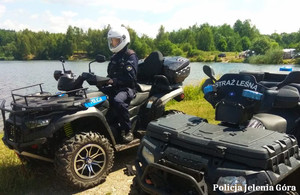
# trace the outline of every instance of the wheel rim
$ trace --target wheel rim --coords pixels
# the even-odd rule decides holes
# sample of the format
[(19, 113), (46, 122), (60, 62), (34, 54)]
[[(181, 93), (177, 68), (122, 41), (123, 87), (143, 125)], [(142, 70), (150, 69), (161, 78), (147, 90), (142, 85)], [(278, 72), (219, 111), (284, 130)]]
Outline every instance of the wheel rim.
[(76, 174), (81, 178), (86, 179), (90, 179), (95, 177), (99, 175), (105, 167), (106, 163), (106, 155), (102, 147), (96, 144), (89, 144), (87, 145), (86, 145), (78, 151), (75, 157), (74, 162), (74, 169)]

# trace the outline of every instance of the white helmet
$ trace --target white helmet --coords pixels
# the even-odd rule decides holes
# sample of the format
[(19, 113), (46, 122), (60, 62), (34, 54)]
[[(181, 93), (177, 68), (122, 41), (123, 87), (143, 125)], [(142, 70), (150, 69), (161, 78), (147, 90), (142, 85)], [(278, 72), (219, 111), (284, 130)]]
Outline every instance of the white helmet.
[[(111, 52), (116, 53), (123, 49), (126, 45), (130, 43), (130, 36), (128, 30), (124, 27), (120, 27), (118, 28), (114, 28), (110, 29), (107, 36), (108, 40), (108, 45)], [(118, 39), (118, 42), (115, 44), (113, 44), (113, 40), (111, 39)]]

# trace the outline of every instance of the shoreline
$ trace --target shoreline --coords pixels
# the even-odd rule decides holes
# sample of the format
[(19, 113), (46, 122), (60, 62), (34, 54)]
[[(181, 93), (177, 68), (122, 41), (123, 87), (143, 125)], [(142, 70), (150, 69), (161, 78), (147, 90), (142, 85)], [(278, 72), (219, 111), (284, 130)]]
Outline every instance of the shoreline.
[[(228, 60), (227, 58), (220, 60), (217, 61), (211, 60), (198, 61), (193, 59), (194, 58), (186, 58), (190, 60), (190, 62), (208, 63), (230, 63), (247, 64), (252, 64), (243, 60), (245, 59), (241, 60)], [(60, 60), (52, 59), (38, 59), (22, 60), (18, 60), (12, 59), (10, 60), (0, 60), (0, 62), (5, 62), (18, 61), (22, 62), (31, 61), (58, 61)], [(273, 64), (263, 64), (266, 65), (300, 65), (300, 64), (295, 63), (295, 59), (285, 59), (287, 60), (283, 60), (283, 63)], [(75, 62), (80, 62), (84, 61), (89, 62), (87, 61), (92, 61), (92, 59), (83, 58), (85, 59), (73, 59), (69, 60), (69, 59), (66, 61)], [(257, 65), (259, 64), (255, 64), (253, 65)], [(109, 60), (106, 61), (109, 62)], [(238, 57), (237, 59), (239, 59)]]

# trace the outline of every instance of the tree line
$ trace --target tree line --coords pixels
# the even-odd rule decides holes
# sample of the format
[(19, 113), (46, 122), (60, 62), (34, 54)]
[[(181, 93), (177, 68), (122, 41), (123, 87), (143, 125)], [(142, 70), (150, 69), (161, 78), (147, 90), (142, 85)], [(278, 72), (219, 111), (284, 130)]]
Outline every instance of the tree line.
[[(250, 20), (241, 21), (237, 20), (233, 26), (226, 24), (219, 26), (212, 26), (206, 23), (199, 25), (196, 24), (185, 29), (181, 29), (170, 32), (166, 32), (164, 26), (160, 26), (156, 37), (152, 38), (144, 34), (139, 37), (135, 30), (129, 27), (128, 28), (131, 38), (131, 47), (141, 59), (145, 57), (155, 50), (161, 51), (165, 56), (172, 55), (182, 56), (190, 58), (200, 56), (202, 51), (237, 52), (248, 50), (253, 50), (257, 54), (265, 54), (271, 50), (277, 50), (285, 48), (295, 48), (300, 52), (300, 30), (297, 32), (266, 35), (261, 34), (254, 24), (253, 26)], [(18, 32), (11, 30), (0, 29), (0, 59), (29, 60), (27, 59), (53, 60), (57, 59), (61, 56), (69, 57), (77, 53), (83, 54), (87, 57), (94, 58), (96, 54), (100, 53), (108, 57), (112, 55), (108, 49), (107, 42), (107, 35), (110, 25), (102, 29), (89, 29), (86, 31), (77, 27), (69, 26), (66, 33), (50, 33), (46, 31), (34, 32), (28, 29), (23, 30)]]

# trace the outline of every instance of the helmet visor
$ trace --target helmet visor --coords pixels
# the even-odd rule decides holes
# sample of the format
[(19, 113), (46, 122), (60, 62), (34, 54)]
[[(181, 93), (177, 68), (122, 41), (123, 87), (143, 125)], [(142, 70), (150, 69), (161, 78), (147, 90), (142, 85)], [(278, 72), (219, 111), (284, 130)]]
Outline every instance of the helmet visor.
[(119, 37), (112, 37), (108, 39), (109, 43), (109, 47), (112, 48), (116, 48), (121, 42), (121, 38)]

